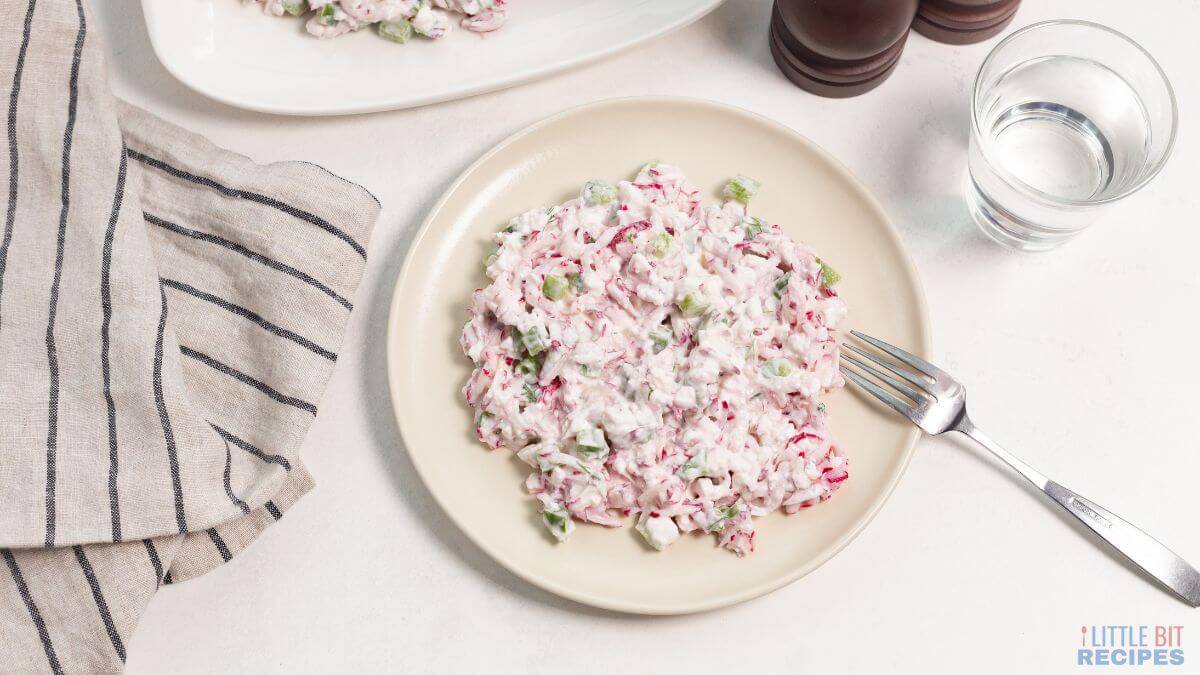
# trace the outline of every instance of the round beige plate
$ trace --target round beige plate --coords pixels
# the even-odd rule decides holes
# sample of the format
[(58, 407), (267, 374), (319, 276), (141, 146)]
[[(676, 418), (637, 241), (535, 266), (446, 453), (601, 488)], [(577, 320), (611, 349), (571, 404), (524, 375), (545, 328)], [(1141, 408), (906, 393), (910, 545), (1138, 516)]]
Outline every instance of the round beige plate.
[(843, 274), (840, 290), (851, 311), (846, 324), (922, 354), (928, 351), (927, 313), (916, 272), (881, 207), (843, 167), (801, 135), (755, 114), (718, 104), (687, 99), (641, 98), (607, 101), (573, 109), (532, 126), (498, 145), (474, 164), (451, 187), (421, 227), (397, 283), (389, 320), (388, 363), (392, 400), (408, 454), (434, 497), (466, 535), (506, 568), (539, 587), (583, 603), (626, 612), (668, 614), (703, 611), (750, 599), (798, 579), (831, 557), (857, 535), (888, 497), (909, 461), (917, 435), (914, 428), (846, 390), (827, 397), (836, 437), (850, 458), (850, 478), (831, 500), (791, 516), (777, 514), (758, 520), (757, 551), (742, 559), (715, 546), (713, 536), (686, 536), (662, 553), (648, 549), (629, 525), (617, 530), (582, 524), (566, 544), (557, 544), (545, 533), (522, 486), (529, 469), (506, 450), (490, 452), (475, 440), (471, 413), (459, 392), (470, 372), (470, 361), (459, 351), (458, 340), (472, 290), (486, 284), (481, 262), (490, 247), (490, 236), (522, 211), (571, 199), (588, 178), (630, 179), (647, 160), (673, 163), (714, 200), (725, 180), (740, 172), (761, 180), (763, 187), (751, 204), (751, 213), (782, 225), (793, 237), (808, 242)]

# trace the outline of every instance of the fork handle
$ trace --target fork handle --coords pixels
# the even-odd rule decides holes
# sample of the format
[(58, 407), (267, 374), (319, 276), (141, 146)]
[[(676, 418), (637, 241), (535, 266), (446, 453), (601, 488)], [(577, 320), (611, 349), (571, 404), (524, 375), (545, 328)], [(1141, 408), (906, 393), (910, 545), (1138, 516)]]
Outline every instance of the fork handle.
[(1200, 574), (1186, 561), (1148, 534), (1102, 507), (1043, 475), (1005, 450), (977, 428), (965, 416), (955, 428), (990, 451), (1040, 489), (1060, 506), (1088, 527), (1117, 551), (1191, 606), (1200, 608)]

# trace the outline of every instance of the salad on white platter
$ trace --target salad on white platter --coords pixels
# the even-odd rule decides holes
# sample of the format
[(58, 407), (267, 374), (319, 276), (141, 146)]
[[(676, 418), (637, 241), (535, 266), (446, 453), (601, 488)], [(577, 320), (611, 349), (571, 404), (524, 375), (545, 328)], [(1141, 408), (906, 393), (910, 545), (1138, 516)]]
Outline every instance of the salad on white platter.
[(462, 15), (459, 24), (464, 28), (475, 33), (486, 33), (499, 29), (506, 21), (505, 0), (243, 0), (248, 3), (262, 4), (267, 13), (276, 16), (307, 16), (306, 29), (310, 35), (320, 38), (335, 37), (374, 25), (380, 36), (397, 43), (406, 43), (415, 34), (436, 40), (442, 38), (451, 28), (453, 21), (452, 15)]

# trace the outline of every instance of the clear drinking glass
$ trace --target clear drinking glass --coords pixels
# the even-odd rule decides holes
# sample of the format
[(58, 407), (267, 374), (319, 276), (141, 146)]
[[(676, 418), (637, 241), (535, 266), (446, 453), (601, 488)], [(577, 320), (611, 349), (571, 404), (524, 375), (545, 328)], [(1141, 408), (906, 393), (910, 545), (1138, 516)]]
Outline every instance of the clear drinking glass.
[(1123, 34), (1103, 26), (1085, 21), (1061, 20), (1034, 24), (1011, 34), (994, 48), (980, 68), (973, 93), (967, 200), (972, 217), (987, 236), (1005, 245), (1021, 250), (1049, 250), (1094, 222), (1106, 208), (1144, 186), (1162, 167), (1170, 153), (1175, 137), (1177, 112), (1174, 93), (1163, 71), (1147, 52)]

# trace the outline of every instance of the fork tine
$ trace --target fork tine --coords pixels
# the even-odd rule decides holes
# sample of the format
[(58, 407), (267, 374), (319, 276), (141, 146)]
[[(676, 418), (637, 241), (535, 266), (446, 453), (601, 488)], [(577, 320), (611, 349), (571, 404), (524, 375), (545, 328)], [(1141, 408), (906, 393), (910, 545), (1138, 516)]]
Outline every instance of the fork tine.
[(857, 331), (851, 331), (852, 335), (869, 343), (928, 376), (932, 378), (948, 378), (949, 375), (932, 364), (904, 350)]
[(849, 343), (843, 343), (842, 346), (886, 369), (890, 372), (894, 373), (916, 386), (926, 393), (929, 393), (929, 382), (903, 368), (899, 368), (896, 364), (888, 361), (875, 354)]
[(915, 422), (913, 408), (879, 386), (844, 366), (840, 366), (841, 373), (866, 390), (882, 402)]
[(891, 386), (919, 404), (927, 401), (928, 398), (926, 394), (911, 387), (905, 383), (875, 368), (869, 364), (849, 354), (842, 354), (842, 358), (883, 382)]

